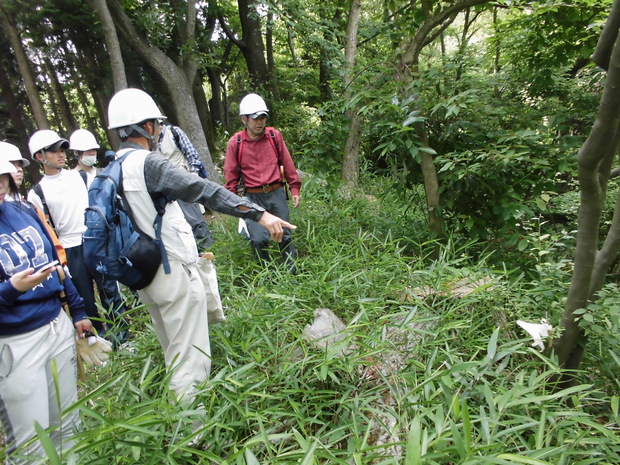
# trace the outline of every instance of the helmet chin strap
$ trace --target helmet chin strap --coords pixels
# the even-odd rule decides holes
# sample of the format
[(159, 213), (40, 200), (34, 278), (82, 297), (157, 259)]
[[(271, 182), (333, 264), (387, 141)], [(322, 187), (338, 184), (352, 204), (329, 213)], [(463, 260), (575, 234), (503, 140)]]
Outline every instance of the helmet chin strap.
[(143, 136), (149, 139), (149, 148), (152, 152), (157, 150), (157, 142), (152, 134), (149, 133), (143, 128), (135, 124), (130, 126), (132, 129), (139, 133)]
[(59, 171), (63, 169), (63, 167), (58, 167), (50, 163), (47, 158), (46, 151), (42, 149), (41, 152), (43, 156), (44, 160), (42, 163), (50, 167)]

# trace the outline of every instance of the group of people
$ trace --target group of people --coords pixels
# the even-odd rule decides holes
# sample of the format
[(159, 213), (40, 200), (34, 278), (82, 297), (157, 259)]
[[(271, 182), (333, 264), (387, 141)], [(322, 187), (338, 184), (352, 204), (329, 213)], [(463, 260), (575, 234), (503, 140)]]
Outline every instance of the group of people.
[[(84, 129), (79, 129), (72, 134), (69, 140), (60, 137), (55, 131), (44, 129), (36, 132), (29, 139), (29, 149), (33, 160), (42, 165), (43, 177), (28, 193), (27, 200), (43, 212), (48, 223), (53, 228), (66, 254), (66, 264), (74, 284), (85, 304), (87, 314), (100, 335), (106, 335), (108, 326), (100, 316), (95, 297), (95, 286), (99, 293), (102, 307), (107, 311), (105, 317), (115, 327), (108, 336), (117, 346), (127, 341), (126, 323), (122, 315), (125, 311), (125, 306), (116, 281), (107, 280), (104, 276), (91, 274), (85, 265), (83, 242), (83, 234), (86, 229), (84, 218), (84, 212), (88, 206), (88, 188), (97, 173), (93, 165), (96, 160), (96, 151), (99, 147), (93, 134)], [(78, 163), (75, 169), (65, 170), (68, 148), (77, 154)]]
[[(118, 283), (87, 272), (83, 253), (84, 211), (88, 205), (88, 187), (95, 176), (98, 144), (93, 134), (80, 128), (67, 140), (50, 130), (38, 130), (29, 140), (30, 156), (44, 169), (41, 181), (28, 194), (27, 201), (20, 197), (18, 189), (23, 180), (23, 168), (31, 164), (12, 143), (0, 142), (0, 417), (9, 452), (8, 463), (31, 463), (26, 457), (43, 457), (43, 447), (38, 441), (26, 442), (35, 435), (35, 421), (45, 428), (56, 427), (51, 436), (58, 450), (72, 446), (71, 438), (80, 421), (76, 410), (61, 420), (62, 412), (77, 400), (75, 340), (94, 330), (114, 338), (117, 345), (126, 340), (128, 333)], [(211, 367), (207, 298), (197, 265), (199, 251), (214, 242), (201, 212), (209, 209), (246, 220), (253, 251), (260, 260), (268, 260), (267, 250), (270, 239), (279, 243), (284, 264), (291, 273), (296, 272), (291, 230), (297, 228), (289, 222), (286, 188), (288, 184), (294, 208), (299, 205), (301, 183), (280, 132), (265, 126), (268, 110), (262, 97), (251, 93), (242, 100), (239, 113), (246, 129), (232, 137), (228, 143), (225, 165), (226, 187), (207, 180), (207, 173), (185, 134), (178, 128), (164, 123), (166, 118), (150, 95), (141, 90), (129, 88), (117, 92), (108, 103), (108, 126), (122, 140), (116, 157), (127, 155), (122, 166), (122, 193), (132, 212), (136, 227), (155, 238), (153, 219), (157, 214), (154, 198), (167, 198), (161, 232), (169, 267), (168, 273), (161, 264), (152, 282), (136, 292), (147, 308), (167, 366), (171, 370), (170, 387), (180, 402), (192, 402), (196, 387), (208, 379)], [(98, 289), (109, 326), (102, 323), (95, 304), (94, 286)], [(65, 170), (67, 148), (74, 150), (79, 160), (75, 170)], [(62, 294), (69, 308), (70, 318), (63, 310)]]

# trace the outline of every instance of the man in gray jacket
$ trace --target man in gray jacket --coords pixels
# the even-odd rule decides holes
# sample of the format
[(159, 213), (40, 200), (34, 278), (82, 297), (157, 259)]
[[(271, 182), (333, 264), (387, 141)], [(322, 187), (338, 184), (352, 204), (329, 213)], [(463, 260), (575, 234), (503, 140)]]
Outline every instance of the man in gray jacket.
[[(156, 150), (161, 124), (164, 117), (151, 97), (143, 91), (131, 88), (118, 91), (111, 100), (108, 109), (109, 124), (122, 141), (118, 157), (130, 152), (122, 164), (124, 195), (133, 212), (134, 220), (142, 231), (154, 237), (153, 221), (157, 214), (153, 198), (159, 196), (191, 203), (199, 203), (207, 208), (236, 217), (253, 220), (266, 227), (274, 241), (281, 242), (284, 228), (295, 229), (295, 226), (269, 213), (259, 206), (228, 191), (224, 187), (176, 167)], [(205, 290), (197, 268), (198, 253), (192, 230), (176, 201), (166, 204), (161, 235), (170, 266), (170, 273), (166, 274), (161, 264), (151, 284), (138, 291), (141, 301), (147, 305), (159, 341), (164, 351), (166, 365), (174, 370), (169, 385), (179, 399), (190, 400), (194, 398), (194, 387), (208, 378), (211, 366), (210, 349)]]

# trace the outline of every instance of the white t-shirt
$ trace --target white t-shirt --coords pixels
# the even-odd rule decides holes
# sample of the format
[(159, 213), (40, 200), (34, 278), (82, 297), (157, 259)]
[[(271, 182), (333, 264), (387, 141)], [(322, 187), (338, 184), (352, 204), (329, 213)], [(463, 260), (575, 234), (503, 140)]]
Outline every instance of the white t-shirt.
[[(86, 228), (84, 221), (84, 213), (88, 205), (88, 192), (83, 179), (77, 171), (62, 169), (58, 175), (44, 175), (40, 182), (48, 208), (60, 242), (65, 249), (82, 245), (82, 235)], [(43, 203), (34, 190), (29, 190), (28, 195), (28, 200), (44, 212)]]

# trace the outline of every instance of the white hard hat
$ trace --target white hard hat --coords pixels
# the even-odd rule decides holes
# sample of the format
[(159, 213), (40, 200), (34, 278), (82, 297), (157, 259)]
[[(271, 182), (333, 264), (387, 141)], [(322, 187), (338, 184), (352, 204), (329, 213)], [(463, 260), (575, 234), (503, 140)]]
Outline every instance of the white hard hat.
[(69, 140), (70, 142), (70, 149), (83, 152), (86, 151), (100, 148), (99, 144), (98, 144), (94, 135), (89, 131), (85, 129), (78, 129), (72, 133)]
[(55, 151), (61, 147), (66, 149), (69, 148), (69, 141), (59, 136), (55, 131), (47, 129), (37, 131), (30, 137), (29, 144), (29, 149), (33, 159), (35, 154), (43, 149), (47, 149), (51, 151)]
[(262, 115), (267, 115), (269, 111), (263, 98), (256, 94), (252, 93), (245, 96), (240, 102), (239, 115), (248, 115), (255, 119)]
[(29, 166), (30, 162), (28, 159), (22, 157), (21, 153), (18, 147), (14, 145), (7, 142), (0, 142), (0, 159), (10, 161), (22, 161), (22, 167), (26, 167)]
[(0, 175), (5, 174), (13, 173), (17, 172), (17, 170), (13, 164), (9, 161), (3, 158), (1, 159), (0, 160)]
[(166, 118), (160, 111), (152, 97), (142, 90), (131, 88), (127, 88), (116, 93), (109, 102), (108, 111), (108, 117), (109, 129), (113, 129), (126, 127), (140, 123), (148, 120)]

